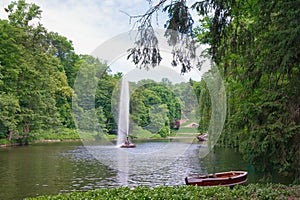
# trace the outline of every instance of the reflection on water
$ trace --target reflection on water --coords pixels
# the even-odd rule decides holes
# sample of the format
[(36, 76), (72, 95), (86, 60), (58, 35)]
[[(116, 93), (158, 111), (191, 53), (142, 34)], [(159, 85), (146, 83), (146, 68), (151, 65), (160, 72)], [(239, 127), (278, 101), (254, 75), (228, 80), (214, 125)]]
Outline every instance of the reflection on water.
[[(248, 164), (242, 160), (240, 154), (231, 149), (217, 148), (204, 158), (199, 159), (199, 149), (201, 149), (201, 144), (194, 144), (190, 145), (183, 154), (177, 154), (163, 153), (168, 152), (166, 142), (144, 142), (138, 144), (137, 148), (118, 151), (121, 150), (111, 146), (91, 146), (87, 149), (79, 143), (70, 143), (44, 144), (5, 149), (0, 149), (0, 199), (20, 199), (45, 194), (54, 194), (73, 191), (84, 191), (97, 188), (126, 186), (133, 187), (140, 185), (145, 185), (153, 187), (159, 185), (183, 185), (185, 176), (190, 173), (209, 173), (234, 170), (249, 170)], [(166, 146), (165, 150), (151, 156), (147, 155), (146, 151), (160, 148), (162, 146)], [(255, 182), (257, 179), (253, 171), (250, 171), (249, 178), (249, 182)], [(182, 143), (177, 143), (179, 149)]]

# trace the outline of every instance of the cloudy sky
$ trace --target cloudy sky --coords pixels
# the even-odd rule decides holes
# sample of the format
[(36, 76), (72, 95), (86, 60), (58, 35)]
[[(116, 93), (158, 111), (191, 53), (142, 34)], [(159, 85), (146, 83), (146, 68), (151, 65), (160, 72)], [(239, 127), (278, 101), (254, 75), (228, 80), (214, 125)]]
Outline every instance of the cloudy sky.
[[(27, 0), (28, 3), (34, 3), (41, 7), (42, 13), (41, 23), (50, 31), (58, 32), (61, 35), (65, 36), (73, 42), (76, 53), (89, 54), (100, 44), (111, 37), (130, 30), (132, 26), (129, 23), (129, 17), (120, 11), (124, 11), (133, 15), (145, 12), (149, 5), (146, 0), (86, 0), (82, 1), (78, 0)], [(0, 18), (7, 18), (4, 9), (12, 0), (3, 0), (0, 4)]]
[[(27, 0), (26, 3), (34, 3), (41, 7), (42, 13), (41, 23), (50, 31), (57, 32), (72, 41), (77, 54), (91, 54), (100, 45), (114, 37), (132, 30), (132, 24), (129, 23), (129, 17), (124, 12), (128, 13), (131, 15), (136, 15), (143, 14), (149, 7), (147, 0), (86, 0), (82, 1), (78, 0)], [(4, 10), (11, 1), (12, 0), (1, 0), (0, 5), (0, 18), (3, 19), (8, 18)], [(166, 14), (162, 14), (158, 15), (158, 24), (155, 28), (162, 28), (166, 20)], [(123, 59), (118, 66), (121, 71), (128, 70), (128, 63)], [(198, 78), (198, 73), (194, 73), (194, 79)], [(179, 73), (180, 69), (174, 69)], [(136, 67), (131, 66), (131, 70)]]

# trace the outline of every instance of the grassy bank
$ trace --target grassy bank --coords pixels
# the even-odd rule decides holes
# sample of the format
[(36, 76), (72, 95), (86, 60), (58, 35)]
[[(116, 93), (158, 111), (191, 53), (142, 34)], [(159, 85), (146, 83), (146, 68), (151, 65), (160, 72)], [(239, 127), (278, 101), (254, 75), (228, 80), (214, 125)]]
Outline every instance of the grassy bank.
[(278, 184), (269, 184), (265, 185), (259, 184), (251, 184), (246, 186), (237, 186), (232, 189), (228, 187), (211, 187), (209, 188), (189, 186), (175, 186), (171, 187), (163, 186), (152, 188), (141, 186), (131, 189), (127, 187), (118, 188), (104, 189), (94, 190), (86, 192), (74, 192), (66, 194), (62, 194), (54, 196), (42, 196), (35, 198), (29, 198), (26, 200), (31, 200), (58, 199), (62, 200), (73, 199), (103, 199), (107, 200), (124, 199), (136, 200), (141, 199), (188, 199), (186, 200), (195, 199), (257, 199), (300, 199), (300, 185), (287, 186)]

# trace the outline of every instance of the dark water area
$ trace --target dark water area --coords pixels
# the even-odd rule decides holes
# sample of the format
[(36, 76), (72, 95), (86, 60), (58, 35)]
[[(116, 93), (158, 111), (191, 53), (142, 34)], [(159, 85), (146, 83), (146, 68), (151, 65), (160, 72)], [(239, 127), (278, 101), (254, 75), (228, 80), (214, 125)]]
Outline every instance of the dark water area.
[[(80, 143), (63, 143), (37, 144), (28, 146), (0, 149), (0, 199), (22, 199), (28, 197), (34, 197), (39, 195), (54, 194), (76, 191), (85, 191), (93, 189), (127, 186), (132, 187), (143, 185), (154, 187), (160, 185), (184, 185), (184, 177), (191, 173), (210, 173), (235, 170), (245, 170), (249, 172), (248, 179), (248, 183), (256, 183), (262, 176), (256, 172), (253, 167), (244, 161), (239, 153), (232, 149), (226, 148), (216, 148), (203, 158), (199, 158), (199, 150), (202, 144), (190, 144), (189, 148), (181, 155), (171, 156), (165, 155), (160, 158), (161, 153), (155, 156), (144, 159), (145, 152), (140, 150), (151, 150), (159, 148), (169, 142), (148, 141), (139, 143), (136, 149), (126, 150), (134, 157), (128, 157), (127, 160), (122, 157), (121, 162), (116, 163), (112, 162), (102, 162), (101, 159), (112, 160), (118, 160), (116, 155), (117, 148), (110, 146), (103, 147), (95, 146), (87, 148)], [(273, 182), (289, 183), (287, 179), (277, 178)], [(123, 165), (125, 161), (130, 163), (126, 169)]]

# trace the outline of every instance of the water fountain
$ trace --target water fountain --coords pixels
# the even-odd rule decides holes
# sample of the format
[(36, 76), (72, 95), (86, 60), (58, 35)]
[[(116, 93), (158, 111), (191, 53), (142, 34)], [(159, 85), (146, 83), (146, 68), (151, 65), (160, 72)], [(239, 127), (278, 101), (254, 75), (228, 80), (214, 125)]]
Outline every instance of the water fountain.
[(118, 147), (127, 148), (131, 148), (135, 147), (135, 144), (132, 144), (129, 140), (129, 105), (130, 101), (129, 86), (128, 81), (125, 76), (123, 76), (121, 86), (120, 96), (119, 105), (118, 124), (118, 130), (117, 145)]

